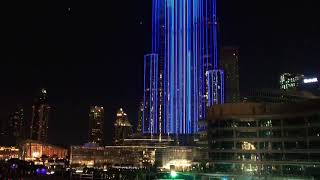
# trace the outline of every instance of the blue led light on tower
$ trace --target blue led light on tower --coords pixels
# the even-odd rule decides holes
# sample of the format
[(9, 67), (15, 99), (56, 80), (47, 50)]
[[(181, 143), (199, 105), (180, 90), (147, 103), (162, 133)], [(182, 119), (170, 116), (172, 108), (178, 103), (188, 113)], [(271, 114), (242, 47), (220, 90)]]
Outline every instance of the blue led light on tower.
[(207, 106), (209, 107), (215, 104), (223, 104), (224, 102), (224, 71), (219, 69), (215, 70), (211, 70), (206, 72), (207, 84), (208, 89), (207, 94)]
[[(207, 72), (214, 70), (218, 71), (217, 23), (216, 10), (216, 0), (153, 0), (152, 29), (152, 53), (157, 55), (158, 59), (158, 92), (158, 108), (156, 114), (150, 115), (158, 117), (157, 121), (153, 121), (157, 126), (156, 131), (145, 130), (144, 133), (159, 134), (192, 134), (198, 131), (197, 121), (205, 118), (206, 110), (207, 106), (223, 102), (223, 81), (215, 82), (212, 81), (221, 79), (221, 77), (211, 77), (210, 81), (214, 84), (208, 84)], [(210, 97), (219, 95), (219, 101), (211, 101), (215, 99)], [(216, 87), (220, 87), (219, 92), (212, 92)], [(211, 73), (211, 75), (221, 75), (221, 73)], [(145, 91), (149, 87), (145, 86)], [(146, 116), (144, 121), (149, 118)]]
[(149, 55), (145, 55), (144, 62), (144, 89), (145, 87), (143, 103), (144, 109), (142, 114), (143, 118), (142, 126), (143, 132), (148, 132), (152, 134), (156, 134), (158, 131), (158, 104), (159, 106), (158, 99), (159, 93), (158, 84), (158, 67), (159, 69), (158, 62), (158, 55), (156, 54), (147, 54)]

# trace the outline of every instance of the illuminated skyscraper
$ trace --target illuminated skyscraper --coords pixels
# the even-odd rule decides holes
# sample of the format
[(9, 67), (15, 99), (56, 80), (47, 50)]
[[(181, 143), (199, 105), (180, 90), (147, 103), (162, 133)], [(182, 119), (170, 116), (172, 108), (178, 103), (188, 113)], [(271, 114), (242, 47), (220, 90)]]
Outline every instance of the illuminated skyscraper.
[(116, 116), (116, 120), (114, 124), (115, 128), (115, 134), (114, 141), (116, 144), (121, 142), (124, 139), (131, 135), (132, 135), (132, 127), (131, 122), (130, 124), (127, 114), (122, 110), (124, 109), (120, 108), (117, 113)]
[(283, 73), (280, 77), (280, 89), (287, 91), (305, 91), (310, 92), (315, 95), (320, 96), (320, 84), (317, 76), (307, 76), (299, 74)]
[[(205, 118), (206, 108), (214, 104), (223, 103), (223, 88), (220, 82), (209, 83), (207, 72), (213, 70), (219, 73), (219, 77), (211, 77), (212, 80), (216, 80), (221, 79), (223, 85), (223, 71), (219, 70), (218, 63), (217, 31), (216, 0), (153, 0), (152, 51), (145, 59), (144, 98), (144, 103), (146, 110), (143, 122), (143, 132), (153, 134), (192, 134), (198, 131), (197, 120)], [(209, 97), (220, 97), (211, 99), (217, 101), (209, 101)], [(217, 75), (217, 73), (212, 73), (212, 75)], [(219, 91), (217, 87), (221, 88)], [(215, 91), (209, 91), (210, 89)]]
[(48, 125), (50, 114), (50, 107), (47, 100), (47, 90), (42, 88), (39, 93), (38, 97), (35, 98), (34, 103), (32, 107), (32, 118), (30, 130), (30, 139), (37, 140), (37, 141), (46, 142), (48, 137)]
[(297, 90), (300, 85), (302, 84), (304, 77), (304, 75), (298, 74), (296, 74), (284, 73), (280, 75), (280, 89), (287, 90)]
[(101, 146), (103, 146), (104, 142), (104, 135), (103, 131), (104, 123), (104, 108), (102, 107), (96, 106), (92, 106), (90, 107), (89, 120), (89, 142), (98, 144)]

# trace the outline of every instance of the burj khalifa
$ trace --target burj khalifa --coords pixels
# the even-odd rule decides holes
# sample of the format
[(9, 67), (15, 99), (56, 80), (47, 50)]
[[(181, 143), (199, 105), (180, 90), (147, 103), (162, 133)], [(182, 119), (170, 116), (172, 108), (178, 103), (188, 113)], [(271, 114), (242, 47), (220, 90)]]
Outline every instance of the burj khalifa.
[(152, 17), (152, 45), (151, 52), (144, 57), (144, 90), (143, 103), (144, 107), (142, 125), (143, 133), (148, 134), (192, 134), (198, 132), (198, 120), (205, 119), (207, 107), (217, 104), (224, 103), (224, 74), (223, 70), (219, 69), (218, 57), (217, 12), (216, 0), (153, 0), (152, 4), (153, 8)]

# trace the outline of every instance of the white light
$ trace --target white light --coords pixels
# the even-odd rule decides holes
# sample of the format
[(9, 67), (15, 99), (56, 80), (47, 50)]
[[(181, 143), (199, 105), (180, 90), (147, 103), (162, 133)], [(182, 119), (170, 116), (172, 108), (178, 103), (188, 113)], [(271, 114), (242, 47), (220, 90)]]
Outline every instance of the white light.
[(76, 170), (76, 173), (83, 173), (83, 170)]
[(182, 159), (175, 159), (173, 160), (172, 160), (163, 167), (163, 168), (168, 169), (170, 169), (170, 166), (173, 165), (176, 167), (181, 168), (186, 168), (191, 166), (191, 162), (190, 160)]
[(304, 83), (313, 83), (318, 82), (318, 79), (316, 78), (310, 78), (308, 79), (304, 79)]
[(37, 158), (41, 155), (40, 154), (39, 152), (33, 152), (32, 155), (32, 157)]

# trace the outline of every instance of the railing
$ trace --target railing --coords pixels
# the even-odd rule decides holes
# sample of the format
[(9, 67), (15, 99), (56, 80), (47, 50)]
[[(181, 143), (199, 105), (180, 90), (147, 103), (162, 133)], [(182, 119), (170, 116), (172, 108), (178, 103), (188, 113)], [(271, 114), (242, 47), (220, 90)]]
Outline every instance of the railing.
[(99, 176), (95, 175), (92, 173), (88, 174), (82, 173), (70, 173), (70, 179), (83, 179), (100, 180), (100, 179), (102, 180), (107, 179), (107, 175), (106, 174), (102, 174)]
[(94, 178), (93, 173), (89, 174), (79, 173), (70, 173), (70, 179), (92, 179), (93, 180)]

